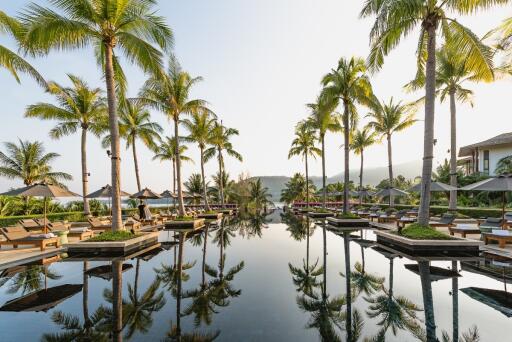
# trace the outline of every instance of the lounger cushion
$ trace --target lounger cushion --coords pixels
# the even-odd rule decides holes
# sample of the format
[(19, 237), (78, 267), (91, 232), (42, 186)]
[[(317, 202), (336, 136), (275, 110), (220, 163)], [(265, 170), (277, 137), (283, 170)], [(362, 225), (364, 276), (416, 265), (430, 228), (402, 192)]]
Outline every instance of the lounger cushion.
[(41, 239), (47, 239), (56, 237), (56, 235), (52, 233), (48, 233), (46, 234), (34, 234), (30, 236), (30, 238)]
[(75, 228), (71, 228), (68, 230), (72, 233), (80, 233), (89, 232), (90, 230), (89, 228), (85, 227), (77, 227)]

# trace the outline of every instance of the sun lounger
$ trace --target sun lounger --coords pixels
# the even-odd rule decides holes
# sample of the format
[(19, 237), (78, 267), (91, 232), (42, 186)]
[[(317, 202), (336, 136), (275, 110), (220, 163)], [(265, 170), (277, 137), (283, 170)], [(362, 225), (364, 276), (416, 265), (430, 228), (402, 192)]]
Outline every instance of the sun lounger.
[(53, 222), (48, 224), (49, 231), (54, 233), (61, 232), (67, 232), (69, 237), (77, 237), (80, 241), (91, 237), (95, 234), (90, 228), (84, 227), (71, 228), (68, 223), (60, 222)]
[(439, 221), (431, 221), (429, 222), (429, 226), (434, 227), (447, 227), (447, 228), (456, 226), (455, 225), (454, 223), (455, 219), (455, 216), (456, 215), (444, 213)]
[(0, 233), (6, 238), (6, 241), (0, 241), (0, 245), (11, 245), (16, 248), (20, 245), (33, 245), (40, 248), (41, 251), (44, 251), (47, 245), (54, 245), (58, 248), (60, 245), (60, 240), (58, 237), (54, 237), (53, 234), (31, 234), (21, 226), (14, 226), (12, 227), (5, 227), (0, 229)]
[(112, 224), (110, 220), (103, 220), (99, 218), (95, 217), (92, 217), (88, 218), (88, 221), (91, 226), (90, 228), (94, 231), (100, 230), (102, 231), (107, 230), (111, 230), (112, 228)]
[(464, 224), (464, 225), (459, 224), (453, 227), (448, 227), (450, 235), (454, 236), (456, 234), (461, 234), (461, 238), (466, 238), (467, 233), (468, 234), (481, 234), (480, 230), (477, 226)]
[(512, 226), (512, 212), (506, 212), (504, 216), (504, 220), (505, 218), (507, 228), (511, 228)]
[(507, 242), (512, 242), (512, 232), (508, 230), (498, 229), (494, 229), (489, 233), (485, 233), (483, 234), (484, 242), (486, 245), (491, 241), (497, 241), (499, 245), (499, 248), (505, 248)]
[(490, 233), (495, 229), (502, 229), (505, 222), (506, 221), (501, 218), (496, 218), (490, 217), (485, 220), (485, 221), (481, 222), (481, 221), (478, 222), (478, 226), (482, 234), (483, 233)]
[(23, 219), (19, 221), (19, 224), (26, 230), (30, 232), (39, 232), (43, 230), (44, 228), (44, 224), (36, 219)]

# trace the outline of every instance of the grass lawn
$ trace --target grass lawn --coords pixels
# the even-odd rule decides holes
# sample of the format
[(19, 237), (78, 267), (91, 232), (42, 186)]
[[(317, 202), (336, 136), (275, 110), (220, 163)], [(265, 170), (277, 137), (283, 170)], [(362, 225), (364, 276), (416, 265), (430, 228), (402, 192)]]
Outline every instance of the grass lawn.
[(118, 231), (114, 232), (108, 231), (84, 241), (89, 242), (104, 242), (123, 241), (135, 238), (141, 235), (139, 234), (133, 234), (132, 232), (126, 231)]
[(391, 233), (398, 235), (411, 239), (418, 240), (455, 240), (455, 238), (448, 235), (444, 233), (440, 232), (429, 226), (422, 226), (418, 224), (412, 224), (406, 228), (402, 229), (401, 233), (394, 231)]

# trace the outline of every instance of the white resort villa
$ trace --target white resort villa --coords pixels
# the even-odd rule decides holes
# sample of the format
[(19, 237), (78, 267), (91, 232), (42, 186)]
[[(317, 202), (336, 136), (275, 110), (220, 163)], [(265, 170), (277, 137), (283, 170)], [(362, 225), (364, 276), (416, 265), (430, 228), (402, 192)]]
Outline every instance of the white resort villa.
[(497, 165), (500, 160), (506, 157), (512, 156), (512, 132), (507, 132), (483, 141), (462, 147), (459, 150), (459, 165), (463, 166), (464, 173), (468, 175), (478, 172), (480, 172), (494, 177)]

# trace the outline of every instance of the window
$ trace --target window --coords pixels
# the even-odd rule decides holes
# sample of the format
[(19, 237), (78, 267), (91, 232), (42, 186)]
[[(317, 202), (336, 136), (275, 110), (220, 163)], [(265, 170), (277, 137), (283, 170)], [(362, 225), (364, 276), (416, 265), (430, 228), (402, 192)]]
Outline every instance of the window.
[(483, 165), (483, 170), (484, 174), (489, 175), (489, 150), (484, 150)]

